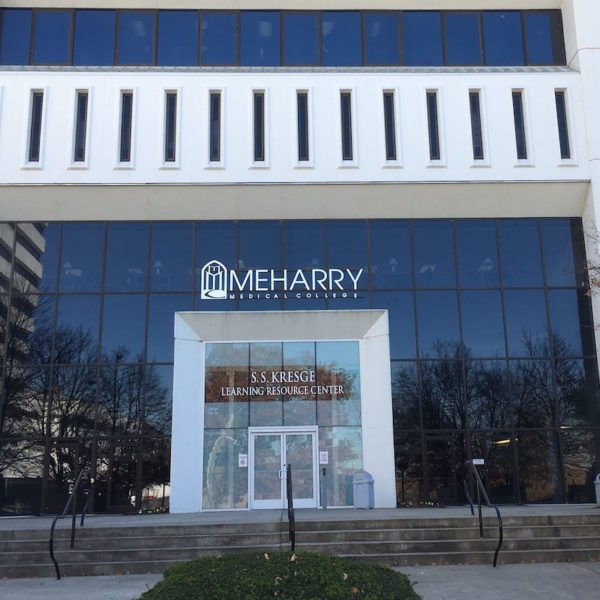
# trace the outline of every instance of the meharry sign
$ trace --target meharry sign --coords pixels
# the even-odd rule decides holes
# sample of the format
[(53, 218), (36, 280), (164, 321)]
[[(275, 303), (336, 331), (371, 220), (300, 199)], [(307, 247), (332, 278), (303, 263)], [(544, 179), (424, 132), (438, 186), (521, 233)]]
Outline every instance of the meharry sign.
[(365, 269), (321, 269), (317, 268), (292, 270), (252, 269), (239, 273), (235, 270), (226, 268), (220, 261), (212, 260), (204, 265), (201, 272), (201, 299), (208, 300), (233, 299), (237, 298), (245, 299), (312, 298), (357, 298), (358, 282)]

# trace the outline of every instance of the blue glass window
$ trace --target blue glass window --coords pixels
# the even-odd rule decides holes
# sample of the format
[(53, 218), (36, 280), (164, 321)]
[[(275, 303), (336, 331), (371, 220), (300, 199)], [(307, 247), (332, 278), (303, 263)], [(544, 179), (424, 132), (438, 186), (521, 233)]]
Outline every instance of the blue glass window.
[(416, 354), (415, 320), (413, 294), (412, 292), (375, 292), (373, 295), (373, 308), (381, 308), (388, 309), (389, 315), (390, 350), (391, 359), (414, 358)]
[(452, 225), (451, 221), (414, 221), (413, 230), (416, 286), (421, 288), (452, 287), (456, 286)]
[(147, 289), (148, 233), (148, 223), (111, 223), (108, 225), (106, 259), (106, 275), (105, 290), (110, 291), (139, 291)]
[(374, 289), (385, 289), (412, 288), (412, 267), (410, 243), (410, 225), (408, 221), (370, 221), (371, 262), (372, 281)]
[(499, 275), (495, 224), (494, 220), (457, 220), (456, 225), (456, 238), (459, 279), (459, 287), (478, 288), (498, 287), (499, 283)]
[(479, 13), (446, 13), (445, 22), (447, 61), (447, 65), (482, 65), (481, 44), (479, 25)]
[(117, 64), (124, 65), (149, 65), (153, 64), (154, 19), (155, 17), (153, 12), (124, 11), (119, 13), (119, 43)]
[[(223, 264), (226, 268), (235, 268), (237, 255), (237, 241), (236, 224), (233, 222), (198, 222), (196, 225), (195, 244), (196, 242), (196, 257), (195, 261), (196, 269), (196, 277), (195, 290), (201, 290), (201, 270), (204, 265), (213, 260), (217, 260)], [(212, 304), (218, 305), (221, 303), (213, 303)]]
[(436, 11), (418, 12), (405, 11), (402, 16), (403, 22), (404, 62), (406, 66), (438, 66), (444, 64), (443, 55), (441, 18), (440, 13)]
[(178, 311), (191, 311), (191, 295), (177, 294), (151, 294), (149, 302), (148, 329), (147, 358), (148, 362), (152, 361), (161, 362), (174, 362), (174, 337), (173, 332), (174, 314)]
[(55, 290), (57, 286), (57, 266), (60, 228), (60, 224), (49, 224), (42, 233), (45, 241), (44, 251), (41, 255), (40, 260), (42, 268), (42, 274), (39, 286), (39, 292), (46, 292)]
[[(67, 340), (70, 334), (80, 333), (89, 336), (90, 342), (87, 348), (87, 355), (79, 357), (84, 362), (95, 362), (97, 358), (97, 346), (93, 347), (98, 341), (100, 318), (100, 295), (88, 295), (75, 294), (71, 295), (58, 295), (57, 325), (57, 335), (63, 334)], [(72, 362), (60, 356), (55, 355), (55, 362)], [(61, 346), (71, 346), (75, 344), (61, 344)]]
[(239, 264), (239, 269), (255, 269), (278, 268), (281, 266), (280, 237), (280, 226), (278, 221), (245, 221), (240, 223), (239, 230), (240, 247)]
[(529, 64), (553, 64), (553, 57), (552, 40), (550, 28), (550, 17), (548, 13), (538, 12), (526, 14), (526, 33), (528, 60)]
[(102, 361), (106, 363), (123, 362), (139, 362), (143, 360), (145, 340), (146, 306), (146, 294), (124, 294), (116, 295), (106, 294), (104, 298), (102, 339)]
[(398, 23), (398, 15), (394, 13), (369, 13), (364, 14), (365, 30), (365, 59), (367, 65), (397, 65), (400, 61), (399, 32)]
[(198, 11), (158, 11), (158, 20), (157, 65), (164, 66), (192, 66), (198, 64)]
[(455, 356), (458, 351), (459, 341), (458, 309), (456, 292), (452, 291), (417, 292), (416, 296), (417, 304), (417, 326), (420, 357), (443, 358), (450, 356)]
[(9, 65), (27, 65), (29, 62), (29, 55), (31, 28), (32, 14), (32, 10), (19, 9), (13, 10), (7, 9), (2, 11), (1, 16), (0, 45), (0, 64)]
[(322, 221), (285, 221), (283, 224), (283, 240), (284, 266), (287, 268), (324, 268), (324, 227)]
[(582, 354), (582, 330), (579, 318), (579, 312), (577, 292), (574, 288), (570, 290), (548, 290), (548, 299), (552, 331), (552, 343), (555, 356), (578, 356)]
[(283, 63), (287, 65), (318, 65), (319, 61), (318, 36), (318, 14), (303, 14), (285, 13), (283, 18), (284, 58)]
[(361, 20), (359, 12), (322, 12), (322, 65), (327, 66), (362, 66)]
[(498, 225), (499, 231), (503, 286), (508, 287), (516, 287), (541, 286), (543, 282), (542, 277), (541, 259), (537, 220), (520, 219), (518, 220), (500, 220)]
[(548, 327), (546, 315), (546, 309), (543, 290), (512, 291), (506, 290), (504, 296), (506, 319), (506, 327), (509, 355), (525, 357), (548, 356), (547, 331)]
[(152, 227), (151, 258), (150, 265), (151, 273), (150, 282), (152, 290), (191, 290), (192, 280), (192, 226), (188, 223), (154, 223)]
[(344, 269), (348, 267), (363, 268), (364, 270), (359, 283), (361, 287), (367, 286), (367, 268), (368, 264), (367, 251), (367, 233), (365, 221), (329, 221), (327, 224), (327, 258), (329, 268), (339, 268)]
[(240, 61), (241, 65), (262, 66), (280, 66), (280, 41), (279, 12), (272, 11), (266, 12), (253, 12), (241, 12), (241, 32)]
[(60, 287), (62, 291), (100, 291), (102, 283), (102, 269), (104, 242), (104, 225), (100, 223), (65, 223), (63, 227), (63, 238), (62, 243)]
[(73, 59), (73, 65), (108, 66), (114, 63), (116, 13), (112, 10), (75, 10), (75, 25)]
[(492, 66), (507, 65), (524, 65), (523, 39), (521, 21), (521, 13), (517, 11), (498, 12), (494, 11), (483, 11), (483, 27), (485, 51), (485, 63)]
[(573, 253), (573, 242), (571, 236), (571, 222), (567, 219), (544, 219), (542, 222), (542, 232), (544, 251), (544, 259), (546, 275), (546, 282), (548, 286), (576, 286), (575, 267)]
[(237, 63), (237, 21), (236, 14), (231, 12), (223, 13), (210, 12), (202, 14), (202, 52), (201, 61), (203, 65), (232, 65)]
[(465, 355), (473, 358), (478, 357), (500, 357), (505, 355), (505, 349), (504, 332), (501, 301), (499, 291), (467, 291), (461, 293), (461, 308), (464, 349)]
[(35, 36), (34, 41), (33, 64), (69, 64), (71, 11), (66, 10), (54, 11), (38, 10), (35, 16)]

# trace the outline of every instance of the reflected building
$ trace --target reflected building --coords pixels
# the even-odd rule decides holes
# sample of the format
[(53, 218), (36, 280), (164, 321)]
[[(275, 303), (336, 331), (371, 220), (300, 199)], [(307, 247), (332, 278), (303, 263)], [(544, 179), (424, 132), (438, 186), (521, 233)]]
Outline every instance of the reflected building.
[[(389, 338), (389, 433), (380, 432), (397, 505), (463, 503), (462, 468), (468, 458), (484, 458), (483, 478), (493, 502), (593, 502), (600, 447), (596, 285), (587, 275), (597, 251), (598, 134), (590, 127), (599, 102), (598, 35), (588, 24), (600, 20), (600, 10), (590, 2), (530, 3), (464, 8), (460, 2), (384, 3), (350, 10), (338, 0), (274, 11), (258, 0), (241, 1), (240, 10), (225, 10), (219, 2), (170, 3), (167, 11), (145, 2), (96, 10), (76, 0), (69, 7), (38, 7), (18, 0), (0, 11), (0, 510), (3, 515), (59, 512), (80, 465), (89, 465), (94, 476), (93, 512), (169, 511), (172, 467), (179, 434), (172, 403), (181, 362), (174, 349), (174, 316), (192, 313), (234, 314), (281, 313), (282, 329), (296, 315), (318, 313), (324, 324), (313, 338), (235, 338), (229, 330), (204, 341), (206, 353), (187, 370), (205, 378), (193, 388), (198, 404), (198, 449), (189, 461), (202, 474), (200, 503), (203, 510), (269, 507), (286, 454), (298, 465), (295, 482), (307, 503), (319, 504), (319, 474), (329, 469), (328, 505), (352, 505), (352, 474), (372, 464), (367, 342), (329, 330), (327, 315), (387, 309)], [(259, 373), (270, 379), (275, 391), (260, 386)]]

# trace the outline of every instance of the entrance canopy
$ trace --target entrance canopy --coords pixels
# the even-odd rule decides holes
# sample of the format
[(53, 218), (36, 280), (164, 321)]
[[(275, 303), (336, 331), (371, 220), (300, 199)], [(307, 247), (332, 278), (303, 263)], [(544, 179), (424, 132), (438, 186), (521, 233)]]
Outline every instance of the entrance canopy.
[(201, 510), (272, 507), (280, 497), (277, 479), (286, 461), (298, 465), (296, 488), (306, 506), (319, 506), (318, 472), (324, 465), (328, 470), (328, 505), (346, 506), (352, 504), (351, 471), (363, 469), (374, 475), (375, 507), (394, 507), (396, 503), (388, 321), (387, 310), (342, 310), (338, 311), (182, 312), (175, 314), (175, 341), (170, 512), (197, 512)]

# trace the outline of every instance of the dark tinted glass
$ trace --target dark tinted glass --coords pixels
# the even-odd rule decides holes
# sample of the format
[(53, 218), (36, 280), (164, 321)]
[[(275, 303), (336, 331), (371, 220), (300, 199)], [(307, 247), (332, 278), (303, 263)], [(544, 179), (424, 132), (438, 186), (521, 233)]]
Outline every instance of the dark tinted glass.
[(151, 257), (151, 273), (150, 284), (152, 290), (191, 290), (192, 278), (192, 226), (188, 223), (153, 223), (152, 228)]
[[(44, 292), (56, 290), (57, 284), (57, 268), (60, 228), (59, 224), (50, 224), (45, 227), (42, 234), (44, 238), (44, 249), (40, 256), (40, 260), (42, 268), (42, 273), (39, 285), (39, 291)], [(15, 289), (16, 292), (25, 290)]]
[(149, 301), (148, 332), (147, 360), (159, 362), (173, 362), (174, 358), (173, 352), (174, 342), (174, 323), (175, 311), (191, 311), (191, 294), (152, 294)]
[(463, 287), (484, 288), (499, 286), (499, 277), (495, 222), (491, 220), (456, 220), (456, 239), (459, 277), (459, 285)]
[(384, 114), (385, 142), (386, 152), (386, 160), (396, 160), (395, 122), (394, 107), (394, 96), (393, 92), (386, 92), (383, 94)]
[(253, 96), (254, 118), (253, 122), (254, 126), (254, 161), (265, 161), (265, 145), (264, 115), (265, 105), (263, 92), (255, 92)]
[(68, 64), (69, 60), (70, 40), (71, 15), (70, 11), (63, 10), (59, 11), (52, 11), (38, 10), (36, 12), (34, 45), (33, 58), (33, 64)]
[(364, 17), (365, 37), (365, 64), (370, 65), (397, 65), (400, 61), (399, 30), (398, 23), (398, 15), (395, 13), (365, 13)]
[(105, 290), (110, 291), (145, 290), (147, 285), (148, 237), (148, 223), (109, 223), (108, 230), (106, 260), (106, 277)]
[(285, 13), (283, 18), (284, 64), (289, 65), (318, 65), (319, 61), (318, 34), (318, 14), (303, 14)]
[(361, 21), (359, 12), (338, 12), (322, 12), (322, 65), (327, 66), (358, 66), (362, 64)]
[(172, 66), (190, 66), (198, 64), (198, 11), (158, 11), (158, 20), (157, 65)]
[[(457, 360), (451, 360), (452, 354), (445, 360), (437, 361), (421, 361), (420, 366), (421, 386), (420, 384), (423, 426), (429, 429), (453, 429), (466, 427), (466, 412), (464, 406), (465, 390), (461, 362)], [(453, 459), (447, 456), (449, 443), (447, 436), (437, 440), (435, 436), (426, 436), (429, 460), (429, 468), (433, 468), (437, 476), (436, 488), (452, 485), (445, 473), (451, 472)]]
[(341, 141), (342, 145), (342, 160), (353, 160), (352, 125), (352, 111), (351, 94), (348, 92), (342, 92), (340, 96), (341, 108), (341, 127), (342, 137)]
[(166, 94), (165, 101), (165, 139), (164, 160), (167, 162), (174, 162), (176, 158), (176, 147), (177, 93), (175, 92), (170, 92)]
[(246, 221), (240, 223), (239, 228), (240, 243), (239, 266), (240, 269), (248, 269), (279, 268), (281, 264), (280, 227), (279, 222), (269, 221)]
[(480, 96), (479, 92), (470, 92), (469, 97), (471, 123), (473, 154), (474, 160), (482, 160), (484, 157), (482, 132), (481, 121), (480, 100)]
[(521, 220), (502, 220), (498, 222), (502, 268), (502, 278), (504, 287), (542, 286), (542, 274), (540, 248), (538, 230), (538, 224), (536, 220), (519, 219)]
[(121, 96), (121, 118), (120, 141), (120, 162), (129, 162), (131, 159), (131, 145), (133, 110), (133, 94), (130, 92), (124, 92)]
[(442, 30), (440, 13), (436, 11), (418, 12), (411, 12), (407, 11), (402, 14), (404, 50), (404, 63), (408, 66), (436, 66), (444, 64), (442, 44)]
[(18, 9), (14, 10), (4, 9), (1, 14), (0, 47), (0, 64), (11, 65), (25, 65), (29, 64), (29, 54), (32, 14), (32, 10)]
[(102, 339), (102, 361), (110, 363), (119, 362), (138, 362), (143, 359), (145, 336), (146, 310), (146, 295), (142, 294), (130, 295), (132, 294), (112, 295), (104, 295)]
[[(146, 372), (144, 414), (147, 435), (167, 435), (171, 433), (173, 371), (173, 366), (161, 365), (149, 365)], [(152, 452), (152, 459), (159, 462), (162, 469), (168, 468), (170, 453), (167, 445), (165, 457)], [(155, 471), (148, 471), (154, 476)], [(144, 449), (148, 448), (144, 443)], [(158, 443), (158, 439), (153, 443)]]
[(54, 362), (63, 364), (85, 362), (97, 362), (97, 349), (100, 321), (100, 295), (78, 295), (58, 295), (57, 327), (56, 336), (59, 343), (55, 345), (55, 357)]
[(512, 423), (512, 412), (506, 367), (504, 359), (503, 360), (465, 361), (467, 404), (470, 425), (474, 428), (488, 428), (510, 427)]
[(511, 360), (509, 364), (513, 402), (514, 426), (519, 427), (524, 427), (528, 428), (553, 425), (553, 417), (556, 413), (555, 406), (555, 401), (552, 384), (552, 365), (550, 360), (522, 360), (517, 361)]
[(30, 124), (30, 132), (28, 157), (30, 162), (39, 162), (40, 157), (41, 134), (43, 111), (43, 92), (32, 92), (32, 108)]
[(555, 361), (555, 372), (559, 409), (561, 424), (573, 427), (585, 425), (597, 426), (599, 422), (599, 411), (597, 402), (596, 377), (594, 359), (590, 360), (561, 360)]
[(76, 130), (75, 136), (74, 155), (74, 162), (81, 162), (85, 161), (86, 140), (87, 118), (87, 114), (88, 96), (87, 92), (77, 92), (77, 99)]
[(582, 338), (581, 334), (582, 330), (579, 318), (579, 306), (576, 289), (570, 290), (548, 290), (548, 299), (552, 332), (552, 343), (555, 356), (575, 356), (582, 355)]
[(527, 50), (529, 64), (553, 64), (554, 62), (551, 28), (551, 23), (550, 14), (545, 12), (530, 12), (525, 16), (526, 28)]
[(309, 144), (308, 121), (308, 94), (305, 92), (299, 92), (297, 95), (297, 104), (298, 148), (298, 161), (309, 161)]
[(219, 162), (221, 154), (220, 143), (221, 145), (220, 133), (221, 94), (217, 92), (210, 92), (210, 123), (209, 156), (211, 162)]
[(105, 66), (114, 64), (116, 12), (112, 10), (75, 10), (75, 26), (73, 56), (73, 65)]
[(118, 57), (117, 64), (124, 65), (149, 65), (153, 64), (154, 41), (154, 18), (155, 16), (153, 12), (123, 11), (119, 13), (119, 38)]
[(446, 48), (448, 65), (482, 65), (481, 44), (479, 25), (479, 13), (446, 13), (445, 18)]
[(390, 348), (391, 359), (415, 358), (416, 354), (415, 320), (413, 294), (412, 292), (377, 292), (373, 294), (373, 308), (384, 308), (388, 310), (389, 316)]
[(224, 264), (227, 268), (235, 268), (237, 257), (237, 241), (236, 224), (232, 222), (198, 222), (196, 225), (195, 242), (196, 246), (196, 290), (200, 290), (200, 273), (203, 266), (207, 263), (213, 260), (217, 260)]
[(205, 65), (229, 65), (236, 64), (237, 60), (237, 18), (235, 13), (230, 12), (228, 13), (203, 13), (202, 18), (202, 49), (201, 62)]
[(83, 223), (79, 224), (65, 223), (63, 227), (63, 237), (62, 244), (60, 285), (61, 291), (100, 291), (102, 286), (102, 270), (104, 243), (104, 225), (100, 223)]
[(413, 230), (416, 286), (421, 288), (444, 287), (456, 287), (456, 283), (452, 226), (451, 221), (414, 221)]
[(495, 66), (504, 65), (524, 65), (523, 40), (521, 22), (521, 13), (516, 11), (506, 11), (502, 12), (492, 11), (483, 11), (483, 27), (485, 47), (485, 61), (487, 65)]
[(264, 12), (243, 12), (241, 14), (241, 33), (240, 56), (240, 64), (245, 65), (268, 66), (280, 66), (280, 44), (279, 13), (274, 11)]
[(433, 160), (440, 160), (440, 147), (438, 122), (437, 92), (427, 92), (426, 96), (427, 106), (428, 128), (430, 159)]
[(543, 431), (520, 433), (517, 439), (517, 453), (519, 465), (519, 474), (521, 485), (521, 501), (525, 503), (540, 503), (559, 502), (559, 487), (556, 475), (557, 469), (557, 461), (558, 443), (556, 431)]
[(543, 290), (511, 291), (506, 290), (504, 294), (508, 348), (510, 356), (532, 357), (537, 356), (547, 356), (548, 350), (546, 309)]
[(362, 267), (365, 271), (361, 280), (366, 286), (367, 267), (368, 263), (367, 252), (367, 233), (365, 221), (327, 221), (327, 252), (328, 266), (331, 268)]
[[(24, 295), (13, 293), (11, 298), (10, 331), (11, 336), (7, 349), (7, 363), (12, 364), (47, 364), (51, 361), (52, 335), (54, 321), (55, 299), (54, 295), (39, 295), (32, 292)], [(12, 375), (20, 380), (26, 378), (29, 374), (16, 372)]]
[(283, 224), (283, 238), (284, 266), (287, 268), (323, 268), (325, 265), (324, 254), (324, 227), (322, 221), (285, 221)]
[(555, 95), (558, 128), (561, 158), (564, 159), (569, 159), (570, 157), (569, 137), (568, 130), (568, 124), (566, 111), (565, 96), (564, 92), (556, 92)]
[(474, 357), (500, 357), (505, 355), (505, 344), (501, 300), (499, 292), (493, 291), (466, 291), (461, 293), (461, 308), (464, 350), (466, 356)]
[(434, 358), (453, 356), (458, 353), (459, 338), (458, 310), (456, 293), (452, 291), (444, 291), (442, 292), (417, 292), (416, 296), (417, 302), (417, 327), (420, 356)]
[(412, 267), (410, 241), (410, 221), (370, 221), (370, 228), (372, 285), (375, 289), (412, 288)]
[(525, 126), (522, 93), (518, 91), (512, 93), (515, 133), (517, 158), (521, 160), (527, 159), (527, 146)]
[[(567, 219), (543, 219), (542, 224), (542, 232), (544, 252), (544, 260), (546, 276), (546, 282), (548, 286), (576, 286), (575, 271), (576, 267), (573, 255), (573, 243), (571, 235), (571, 221)], [(583, 269), (583, 265), (578, 265), (579, 269)]]

